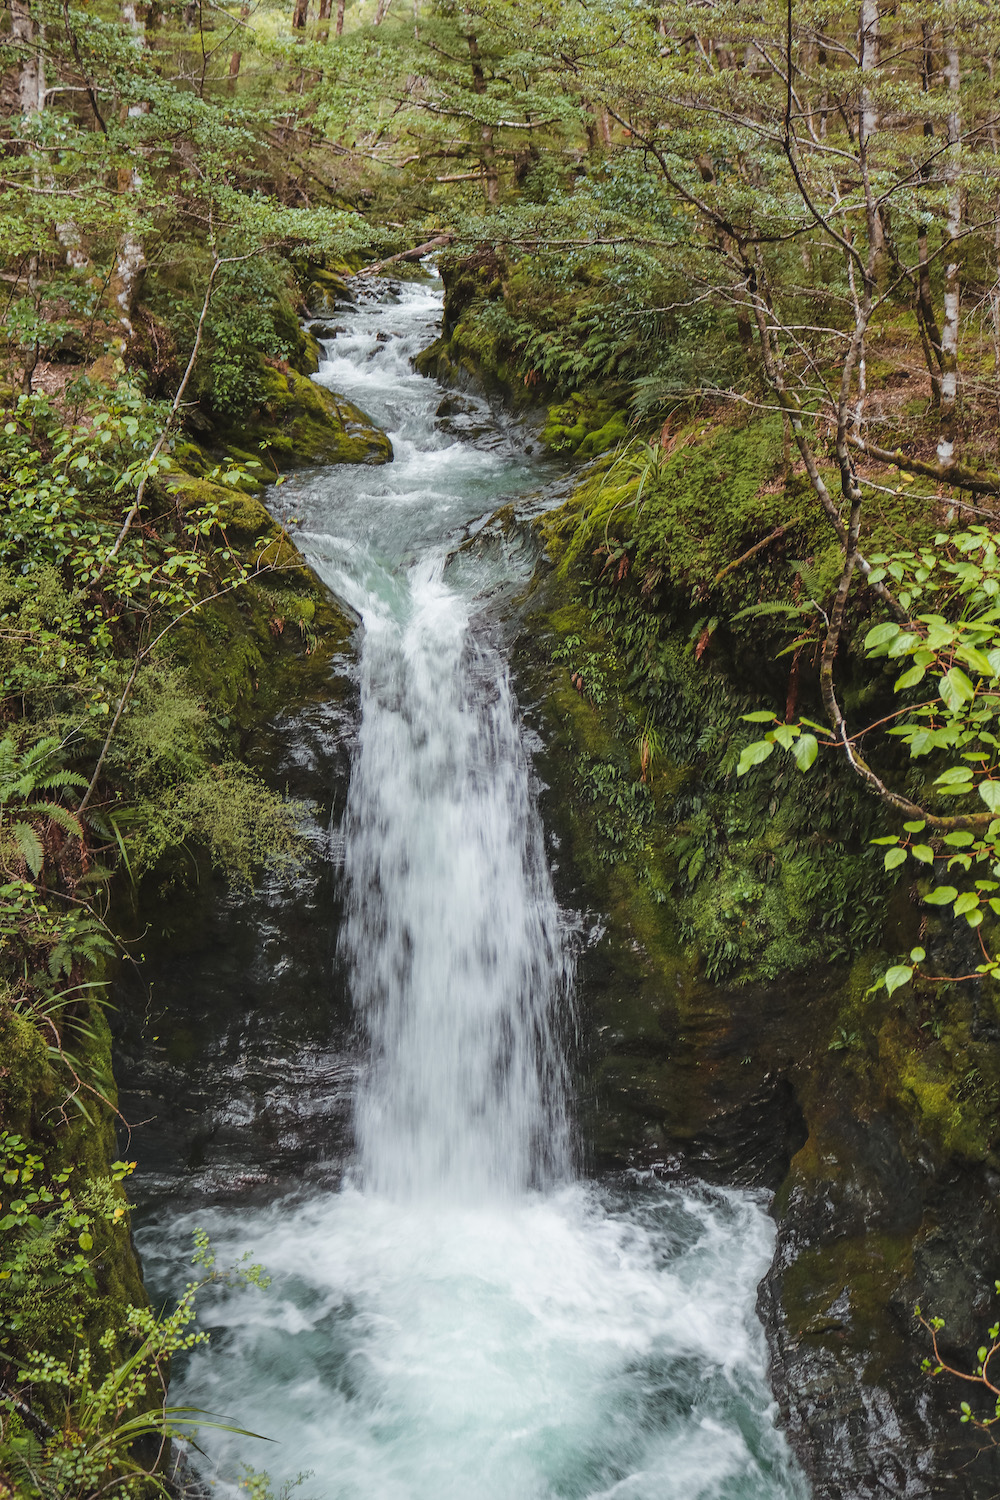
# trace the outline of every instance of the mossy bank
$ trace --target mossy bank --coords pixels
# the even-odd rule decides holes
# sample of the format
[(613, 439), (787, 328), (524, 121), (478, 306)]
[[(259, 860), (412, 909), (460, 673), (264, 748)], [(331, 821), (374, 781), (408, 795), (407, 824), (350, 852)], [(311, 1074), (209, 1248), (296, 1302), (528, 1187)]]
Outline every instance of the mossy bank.
[[(915, 1303), (946, 1320), (945, 1345), (967, 1364), (991, 1314), (990, 1295), (999, 1266), (995, 1196), (1000, 1135), (1000, 1019), (992, 987), (915, 985), (890, 997), (880, 981), (889, 963), (919, 940), (941, 959), (969, 965), (961, 937), (921, 902), (921, 885), (886, 872), (870, 841), (886, 831), (883, 811), (836, 758), (802, 776), (790, 759), (738, 780), (735, 761), (751, 734), (741, 715), (777, 705), (821, 716), (816, 690), (772, 617), (751, 607), (793, 585), (803, 557), (814, 570), (836, 564), (823, 518), (812, 516), (801, 479), (788, 468), (780, 420), (736, 418), (724, 409), (675, 426), (657, 482), (644, 503), (608, 465), (582, 473), (571, 501), (539, 523), (546, 556), (520, 611), (514, 654), (522, 701), (541, 738), (542, 805), (563, 900), (584, 914), (579, 976), (584, 1023), (581, 1110), (595, 1164), (679, 1170), (772, 1191), (779, 1235), (775, 1266), (760, 1291), (780, 1405), (818, 1496), (898, 1493), (986, 1496), (997, 1479), (991, 1453), (966, 1466), (982, 1444), (968, 1441), (955, 1413), (963, 1392), (929, 1380), (920, 1368), (928, 1343), (913, 1316)], [(879, 700), (849, 663), (847, 693), (870, 708)]]
[[(10, 1394), (0, 1432), (0, 1470), (20, 1487), (24, 1462), (59, 1467), (69, 1443), (57, 1436), (84, 1408), (88, 1382), (107, 1380), (142, 1354), (147, 1300), (130, 1233), (128, 1212), (129, 1122), (120, 1111), (111, 1053), (118, 1017), (106, 1007), (110, 984), (123, 965), (141, 963), (141, 943), (130, 915), (139, 884), (148, 921), (169, 921), (164, 894), (218, 871), (223, 878), (248, 885), (270, 858), (297, 859), (305, 853), (295, 805), (256, 771), (252, 737), (283, 708), (344, 694), (355, 623), (338, 607), (260, 498), (266, 478), (283, 469), (333, 462), (363, 465), (391, 460), (390, 441), (365, 415), (290, 366), (262, 360), (257, 404), (237, 431), (217, 420), (192, 423), (146, 488), (141, 541), (152, 574), (156, 548), (180, 530), (206, 538), (211, 563), (192, 598), (104, 638), (110, 644), (99, 667), (110, 687), (93, 742), (104, 747), (96, 761), (55, 768), (38, 758), (35, 782), (73, 798), (72, 808), (38, 803), (40, 839), (29, 827), (5, 831), (4, 950), (11, 981), (0, 995), (0, 1135), (3, 1144), (5, 1237), (0, 1376)], [(153, 1429), (171, 1348), (151, 1356), (128, 1406), (94, 1404), (77, 1441), (87, 1465), (130, 1463), (127, 1420), (146, 1410), (142, 1382), (148, 1380)], [(52, 567), (27, 584), (5, 578), (7, 608), (42, 619), (54, 658), (75, 602)], [(3, 742), (5, 800), (17, 775), (25, 796), (28, 776), (13, 739)], [(64, 711), (59, 678), (43, 702), (54, 726)], [(31, 1385), (23, 1361), (48, 1360)], [(47, 914), (61, 890), (69, 911)], [(80, 675), (96, 675), (92, 658), (81, 658)], [(97, 788), (93, 817), (83, 815)], [(14, 971), (24, 948), (23, 978)]]

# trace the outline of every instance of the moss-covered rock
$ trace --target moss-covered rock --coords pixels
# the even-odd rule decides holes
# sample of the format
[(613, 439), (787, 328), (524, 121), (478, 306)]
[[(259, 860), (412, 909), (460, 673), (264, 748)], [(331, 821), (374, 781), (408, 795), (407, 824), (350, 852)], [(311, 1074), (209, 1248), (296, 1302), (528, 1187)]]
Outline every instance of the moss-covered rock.
[(417, 372), (459, 388), (481, 391), (515, 408), (528, 408), (538, 404), (536, 385), (520, 372), (515, 349), (490, 322), (479, 315), (486, 304), (503, 307), (505, 262), (497, 252), (485, 249), (464, 257), (443, 256), (440, 266), (446, 292), (441, 336), (415, 358)]
[(308, 690), (306, 685), (329, 676), (330, 660), (345, 650), (355, 624), (336, 606), (291, 539), (258, 498), (186, 473), (174, 472), (164, 485), (176, 506), (214, 506), (227, 542), (249, 565), (256, 577), (238, 590), (210, 602), (180, 626), (174, 637), (173, 653), (213, 712), (230, 718), (234, 725), (244, 729), (275, 709), (281, 701)]
[[(111, 1183), (111, 1163), (117, 1159), (117, 1093), (113, 1076), (111, 1033), (105, 1009), (92, 998), (93, 989), (81, 989), (81, 999), (61, 1012), (59, 1032), (8, 993), (0, 996), (0, 1129), (29, 1142), (51, 1172), (72, 1168), (69, 1190), (79, 1198), (91, 1183)], [(109, 1359), (123, 1356), (122, 1348), (103, 1349), (101, 1342), (108, 1330), (123, 1331), (125, 1310), (130, 1306), (146, 1306), (147, 1299), (125, 1212), (116, 1222), (94, 1219), (91, 1267), (97, 1284), (93, 1294), (78, 1300), (84, 1328), (97, 1369), (107, 1368)], [(99, 987), (110, 978), (112, 965), (101, 961), (86, 972), (86, 984)], [(67, 1355), (69, 1333), (54, 1330), (49, 1352)], [(35, 1397), (35, 1409), (52, 1418), (57, 1410), (41, 1391)], [(115, 1184), (112, 1191), (126, 1209), (125, 1187)]]
[[(822, 558), (827, 535), (794, 474), (782, 480), (780, 433), (766, 423), (701, 422), (673, 433), (672, 448), (641, 508), (606, 476), (586, 478), (569, 504), (540, 523), (550, 561), (527, 598), (515, 656), (520, 691), (542, 740), (543, 815), (558, 847), (560, 896), (588, 916), (596, 940), (580, 955), (578, 988), (587, 1036), (579, 1107), (597, 1161), (647, 1163), (673, 1158), (710, 1179), (777, 1188), (778, 1253), (762, 1294), (778, 1398), (817, 1495), (901, 1493), (918, 1468), (949, 1496), (986, 1496), (996, 1484), (995, 1463), (967, 1468), (976, 1447), (950, 1413), (956, 1395), (920, 1374), (927, 1343), (912, 1317), (914, 1302), (946, 1318), (954, 1357), (966, 1367), (992, 1313), (986, 1296), (1000, 1270), (1000, 1223), (993, 1184), (1000, 1169), (1000, 1009), (984, 986), (913, 985), (889, 998), (879, 979), (891, 957), (920, 941), (932, 951), (951, 940), (883, 870), (867, 839), (881, 831), (879, 807), (837, 763), (818, 781), (781, 768), (736, 781), (735, 760), (748, 732), (740, 714), (798, 696), (799, 711), (822, 715), (767, 634), (766, 616), (732, 617), (788, 587), (789, 556)], [(858, 692), (845, 663), (847, 692)]]
[(261, 373), (262, 395), (248, 419), (238, 427), (217, 426), (215, 440), (234, 455), (245, 455), (248, 431), (258, 440), (265, 462), (280, 470), (332, 463), (379, 464), (392, 461), (392, 443), (383, 431), (355, 405), (278, 361), (264, 362)]
[(316, 374), (319, 370), (322, 359), (322, 349), (317, 334), (310, 329), (304, 328), (301, 331), (301, 346), (298, 352), (298, 356), (294, 362), (295, 367), (299, 372), (308, 376)]
[(582, 458), (591, 458), (604, 453), (628, 439), (630, 432), (627, 415), (605, 397), (589, 393), (575, 393), (567, 401), (550, 405), (541, 435), (542, 441), (551, 452)]
[(311, 316), (320, 317), (331, 315), (339, 306), (355, 302), (354, 293), (346, 272), (342, 274), (324, 267), (312, 266), (308, 269), (304, 290), (305, 301)]

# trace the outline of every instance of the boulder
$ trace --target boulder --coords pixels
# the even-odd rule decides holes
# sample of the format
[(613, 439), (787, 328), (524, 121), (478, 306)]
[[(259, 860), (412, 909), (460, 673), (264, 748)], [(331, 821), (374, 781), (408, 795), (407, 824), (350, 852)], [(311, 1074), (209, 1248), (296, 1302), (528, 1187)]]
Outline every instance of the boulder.
[(238, 430), (234, 427), (217, 431), (217, 441), (230, 452), (243, 452), (260, 444), (265, 463), (271, 462), (278, 471), (334, 463), (379, 464), (393, 460), (392, 444), (386, 434), (358, 407), (281, 363), (272, 360), (262, 368), (263, 394)]

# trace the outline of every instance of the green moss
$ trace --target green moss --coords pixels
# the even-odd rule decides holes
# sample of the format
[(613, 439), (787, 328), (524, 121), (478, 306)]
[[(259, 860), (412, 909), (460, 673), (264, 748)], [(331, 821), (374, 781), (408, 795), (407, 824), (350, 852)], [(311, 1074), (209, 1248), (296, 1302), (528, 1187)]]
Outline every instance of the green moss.
[(304, 274), (304, 295), (310, 314), (314, 316), (325, 316), (335, 311), (338, 303), (355, 300), (348, 278), (350, 274), (345, 265), (340, 272), (315, 265), (309, 265)]
[(260, 372), (260, 396), (248, 419), (237, 428), (219, 427), (216, 433), (217, 441), (236, 457), (244, 456), (243, 444), (248, 424), (259, 438), (265, 463), (279, 470), (330, 463), (380, 464), (392, 460), (392, 446), (387, 436), (359, 408), (285, 365), (263, 363)]
[(309, 329), (302, 329), (301, 334), (301, 342), (294, 362), (296, 370), (306, 375), (312, 375), (318, 372), (323, 357), (322, 348), (319, 341)]
[[(72, 1188), (78, 1194), (87, 1182), (108, 1181), (110, 1165), (117, 1157), (116, 1124), (117, 1098), (112, 1069), (112, 1038), (104, 1007), (85, 997), (74, 1007), (76, 1018), (63, 1018), (60, 1058), (49, 1026), (43, 1035), (28, 1009), (18, 1009), (11, 995), (5, 993), (0, 1001), (0, 1127), (31, 1142), (52, 1170), (73, 1167)], [(124, 1311), (129, 1305), (144, 1306), (147, 1300), (126, 1217), (117, 1224), (95, 1222), (93, 1267), (98, 1291), (82, 1307), (84, 1327), (99, 1369), (106, 1367), (109, 1357), (99, 1346), (104, 1332), (124, 1327)], [(106, 966), (90, 971), (87, 982), (100, 984), (108, 979)], [(125, 1202), (124, 1187), (114, 1191)], [(52, 1350), (58, 1352), (58, 1340), (53, 1339)]]
[(16, 1133), (28, 1134), (34, 1101), (51, 1081), (48, 1074), (46, 1049), (37, 1027), (15, 1009), (9, 995), (0, 997), (0, 1126)]
[(172, 473), (165, 486), (173, 501), (185, 506), (216, 504), (228, 542), (260, 576), (258, 580), (209, 603), (178, 627), (172, 638), (172, 657), (186, 672), (193, 689), (214, 714), (232, 718), (237, 725), (250, 725), (289, 695), (310, 691), (308, 684), (328, 680), (330, 659), (345, 649), (354, 626), (333, 603), (286, 531), (274, 521), (260, 499), (188, 474)]
[(541, 435), (542, 441), (551, 452), (587, 458), (598, 456), (626, 441), (629, 436), (628, 420), (625, 413), (616, 409), (610, 400), (592, 393), (575, 393), (566, 402), (550, 405)]
[(932, 1009), (922, 1018), (925, 1008), (913, 997), (913, 1013), (894, 1008), (882, 1019), (877, 1038), (879, 1062), (888, 1097), (915, 1119), (921, 1134), (947, 1156), (971, 1162), (993, 1161), (1000, 1133), (1000, 1061), (994, 1047), (976, 1037), (975, 1019), (969, 997), (957, 990), (928, 998)]
[[(872, 1329), (890, 1326), (890, 1305), (901, 1277), (911, 1277), (913, 1270), (913, 1244), (906, 1236), (872, 1233), (839, 1238), (828, 1244), (802, 1252), (782, 1275), (782, 1303), (793, 1337), (832, 1341), (838, 1349), (855, 1346), (864, 1351), (870, 1350)], [(841, 1305), (846, 1295), (849, 1311)]]

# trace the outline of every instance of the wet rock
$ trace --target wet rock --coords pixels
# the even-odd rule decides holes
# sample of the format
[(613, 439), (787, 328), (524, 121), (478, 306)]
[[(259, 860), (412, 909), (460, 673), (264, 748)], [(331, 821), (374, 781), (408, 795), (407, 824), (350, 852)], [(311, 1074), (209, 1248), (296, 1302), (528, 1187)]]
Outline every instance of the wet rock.
[(386, 434), (358, 407), (288, 367), (275, 363), (265, 366), (262, 373), (263, 396), (241, 426), (217, 430), (217, 442), (238, 456), (257, 457), (244, 452), (244, 429), (252, 430), (258, 442), (266, 442), (265, 454), (279, 470), (329, 463), (381, 464), (392, 460), (392, 445)]
[[(541, 798), (563, 908), (586, 913), (598, 935), (577, 956), (583, 1042), (578, 1059), (580, 1120), (596, 1164), (673, 1162), (714, 1182), (776, 1188), (777, 1257), (759, 1292), (774, 1387), (786, 1430), (818, 1500), (937, 1500), (990, 1500), (1000, 1487), (1000, 1451), (957, 1417), (969, 1389), (945, 1376), (933, 1381), (920, 1369), (930, 1341), (913, 1316), (915, 1303), (946, 1320), (942, 1347), (960, 1369), (975, 1367), (975, 1348), (998, 1313), (992, 1283), (1000, 1274), (997, 1050), (994, 1005), (974, 987), (888, 998), (873, 982), (871, 953), (847, 968), (802, 970), (774, 983), (711, 983), (666, 900), (650, 897), (650, 877), (641, 882), (626, 859), (612, 859), (580, 787), (581, 767), (590, 763), (634, 765), (634, 747), (622, 743), (620, 699), (608, 693), (605, 708), (588, 700), (552, 662), (552, 645), (573, 633), (587, 650), (587, 616), (551, 573), (541, 572), (524, 608), (513, 656), (518, 694), (541, 746), (536, 763), (544, 788)], [(913, 907), (905, 901), (890, 913), (883, 942), (890, 953), (910, 946)]]
[(451, 436), (470, 442), (475, 442), (487, 437), (497, 439), (496, 426), (493, 416), (483, 401), (470, 396), (456, 394), (446, 397), (439, 403), (435, 413), (438, 425), (442, 431)]
[(311, 278), (305, 290), (305, 301), (311, 317), (318, 318), (327, 317), (339, 307), (354, 305), (356, 301), (355, 290), (351, 283), (344, 277), (323, 269), (312, 269)]
[(775, 1189), (785, 1180), (792, 1158), (805, 1142), (809, 1133), (791, 1081), (782, 1075), (767, 1075), (746, 1099), (712, 1117), (687, 1145), (684, 1155), (688, 1167), (709, 1181)]
[(446, 418), (469, 414), (475, 410), (473, 402), (456, 395), (451, 395), (444, 398), (437, 407), (435, 414), (438, 418)]

